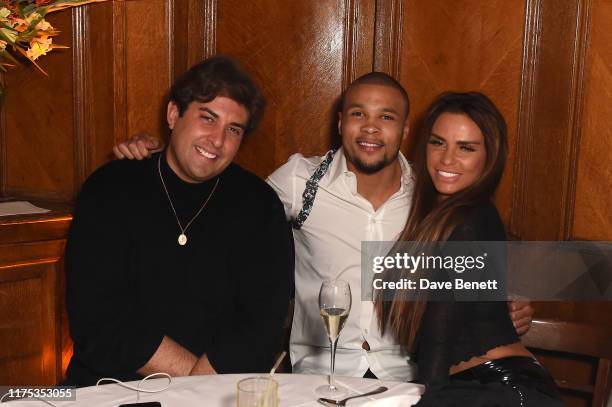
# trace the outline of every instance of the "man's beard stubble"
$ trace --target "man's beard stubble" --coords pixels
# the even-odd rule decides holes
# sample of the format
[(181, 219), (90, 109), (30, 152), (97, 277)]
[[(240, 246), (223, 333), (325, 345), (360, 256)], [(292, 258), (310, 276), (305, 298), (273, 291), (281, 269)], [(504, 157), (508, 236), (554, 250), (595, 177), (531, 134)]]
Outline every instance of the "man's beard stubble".
[(350, 156), (350, 154), (346, 154), (346, 157), (353, 165), (358, 171), (365, 174), (370, 175), (374, 174), (380, 171), (392, 163), (398, 158), (399, 150), (390, 158), (385, 157), (377, 162), (371, 163), (366, 163), (360, 160), (359, 158)]

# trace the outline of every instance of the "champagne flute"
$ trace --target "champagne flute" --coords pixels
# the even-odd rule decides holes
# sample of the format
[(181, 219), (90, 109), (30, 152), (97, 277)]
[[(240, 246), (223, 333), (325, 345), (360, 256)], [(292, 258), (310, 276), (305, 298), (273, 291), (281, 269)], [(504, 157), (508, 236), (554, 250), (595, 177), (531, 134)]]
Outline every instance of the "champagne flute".
[(321, 286), (319, 294), (319, 306), (322, 319), (329, 338), (331, 349), (331, 372), (329, 385), (321, 386), (316, 389), (318, 395), (329, 398), (341, 397), (347, 393), (347, 389), (335, 385), (334, 381), (335, 359), (336, 347), (339, 335), (350, 312), (352, 298), (351, 293), (350, 286), (347, 281), (339, 280), (334, 280), (330, 281), (324, 281)]

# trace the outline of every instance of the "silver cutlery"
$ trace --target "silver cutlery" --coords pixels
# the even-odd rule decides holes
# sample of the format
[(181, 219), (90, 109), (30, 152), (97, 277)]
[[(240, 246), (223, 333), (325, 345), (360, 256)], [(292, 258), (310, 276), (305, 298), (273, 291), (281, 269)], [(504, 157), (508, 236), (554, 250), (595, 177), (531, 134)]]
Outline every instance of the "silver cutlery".
[(364, 397), (377, 394), (382, 393), (389, 389), (386, 387), (382, 386), (374, 390), (363, 394), (362, 394), (349, 397), (342, 400), (335, 400), (324, 398), (319, 398), (318, 401), (320, 403), (327, 406), (346, 406), (347, 401), (357, 398)]

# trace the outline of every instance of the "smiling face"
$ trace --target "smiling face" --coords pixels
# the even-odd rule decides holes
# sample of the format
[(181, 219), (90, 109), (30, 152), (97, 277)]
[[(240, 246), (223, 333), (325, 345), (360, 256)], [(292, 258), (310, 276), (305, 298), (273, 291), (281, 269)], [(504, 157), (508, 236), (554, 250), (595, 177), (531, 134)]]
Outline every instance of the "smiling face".
[(485, 140), (479, 127), (466, 114), (444, 113), (438, 117), (433, 126), (427, 147), (427, 170), (439, 195), (443, 199), (460, 191), (472, 185), (481, 178), (486, 164), (486, 151)]
[(360, 84), (351, 86), (344, 98), (343, 109), (339, 116), (339, 129), (342, 139), (342, 144), (347, 160), (347, 166), (350, 171), (368, 174), (373, 174), (385, 169), (395, 162), (398, 155), (401, 143), (408, 133), (407, 107), (401, 93), (396, 89), (389, 86), (368, 84)]
[(233, 160), (240, 146), (249, 115), (246, 109), (232, 99), (220, 96), (211, 101), (204, 103), (195, 101), (190, 103), (181, 117), (178, 108), (174, 102), (169, 102), (167, 110), (167, 120), (172, 133), (166, 156), (170, 168), (184, 181), (191, 183), (199, 183), (214, 177), (222, 172)]

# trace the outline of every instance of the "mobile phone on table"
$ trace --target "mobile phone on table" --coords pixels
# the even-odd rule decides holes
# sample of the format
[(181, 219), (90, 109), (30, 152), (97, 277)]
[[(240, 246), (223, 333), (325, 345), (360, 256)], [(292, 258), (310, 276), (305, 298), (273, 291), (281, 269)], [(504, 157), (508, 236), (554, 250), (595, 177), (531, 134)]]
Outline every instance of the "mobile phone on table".
[(161, 403), (159, 402), (144, 402), (140, 403), (135, 403), (123, 404), (117, 407), (161, 407)]

